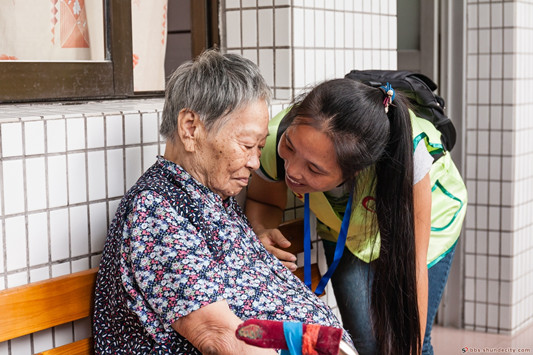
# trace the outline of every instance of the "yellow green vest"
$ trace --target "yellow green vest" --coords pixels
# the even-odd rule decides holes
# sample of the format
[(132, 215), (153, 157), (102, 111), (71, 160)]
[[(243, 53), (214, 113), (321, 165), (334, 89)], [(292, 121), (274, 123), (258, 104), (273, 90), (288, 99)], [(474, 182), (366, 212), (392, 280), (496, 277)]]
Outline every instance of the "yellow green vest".
[[(448, 152), (444, 151), (440, 138), (440, 132), (427, 120), (417, 117), (410, 111), (413, 133), (414, 148), (423, 141), (431, 155), (443, 155), (434, 162), (430, 170), (430, 176), (432, 191), (431, 232), (427, 260), (429, 268), (445, 256), (458, 239), (466, 211), (467, 197), (466, 188), (462, 179)], [(357, 181), (357, 190), (354, 195), (353, 207), (347, 239), (346, 246), (355, 256), (366, 262), (374, 261), (379, 255), (380, 243), (379, 232), (372, 228), (375, 219), (374, 208), (374, 166), (359, 173)], [(321, 192), (309, 193), (310, 201), (310, 208), (318, 219), (318, 233), (321, 238), (332, 241), (336, 241), (341, 226), (342, 218), (333, 208), (325, 194)], [(261, 172), (269, 178), (276, 181), (282, 177), (278, 177), (276, 139), (280, 122), (287, 112), (287, 110), (281, 112), (269, 122), (269, 135), (261, 157)], [(302, 201), (304, 196), (296, 195)]]

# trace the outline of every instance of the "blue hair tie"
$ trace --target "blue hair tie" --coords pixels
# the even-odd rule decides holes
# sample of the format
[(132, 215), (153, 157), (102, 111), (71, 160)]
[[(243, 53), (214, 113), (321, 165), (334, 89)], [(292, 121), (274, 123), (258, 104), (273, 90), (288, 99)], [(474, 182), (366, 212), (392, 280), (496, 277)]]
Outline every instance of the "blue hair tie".
[(380, 86), (385, 95), (385, 100), (384, 98), (383, 104), (385, 107), (385, 112), (388, 113), (389, 106), (393, 101), (395, 98), (395, 91), (392, 87), (388, 81), (387, 84), (383, 86)]

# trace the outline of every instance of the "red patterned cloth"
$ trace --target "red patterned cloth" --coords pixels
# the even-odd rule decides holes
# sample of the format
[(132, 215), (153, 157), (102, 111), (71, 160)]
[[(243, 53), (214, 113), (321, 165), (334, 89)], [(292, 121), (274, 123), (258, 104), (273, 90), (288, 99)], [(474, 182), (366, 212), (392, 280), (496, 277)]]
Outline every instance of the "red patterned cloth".
[[(244, 341), (248, 344), (263, 348), (288, 349), (284, 334), (283, 326), (283, 322), (279, 321), (275, 321), (254, 319), (249, 319), (241, 324), (236, 331), (236, 338)], [(338, 355), (340, 343), (342, 336), (343, 330), (339, 328), (302, 323), (303, 330), (302, 355)]]

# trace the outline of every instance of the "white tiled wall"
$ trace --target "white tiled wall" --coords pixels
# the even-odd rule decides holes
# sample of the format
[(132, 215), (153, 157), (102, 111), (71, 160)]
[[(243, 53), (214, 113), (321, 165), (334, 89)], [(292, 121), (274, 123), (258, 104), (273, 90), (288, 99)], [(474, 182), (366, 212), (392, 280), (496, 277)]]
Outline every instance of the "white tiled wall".
[(533, 321), (533, 288), (530, 281), (533, 276), (533, 244), (531, 236), (533, 232), (533, 167), (533, 150), (530, 143), (533, 138), (533, 124), (530, 116), (533, 100), (527, 89), (533, 84), (533, 72), (530, 64), (533, 57), (533, 43), (530, 38), (533, 33), (533, 1), (471, 1), (467, 5), (467, 62), (466, 177), (470, 198), (470, 203), (466, 224), (465, 247), (465, 297), (464, 320), (465, 328), (493, 332), (512, 333)]
[[(338, 0), (334, 1), (318, 0), (247, 0), (221, 0), (221, 28), (222, 48), (227, 51), (241, 54), (257, 63), (269, 84), (273, 88), (274, 96), (278, 103), (271, 107), (272, 114), (277, 114), (293, 97), (314, 84), (329, 79), (342, 77), (353, 69), (396, 69), (396, 1), (392, 0)], [(288, 219), (303, 217), (302, 204), (292, 196), (284, 217)], [(324, 273), (327, 268), (321, 243), (313, 243), (314, 249), (313, 259), (319, 262), (319, 266)], [(338, 313), (332, 288), (329, 284), (326, 290), (325, 301)], [(303, 265), (303, 256), (299, 255), (297, 261)]]
[(328, 79), (342, 77), (352, 69), (396, 69), (396, 1), (390, 0), (373, 1), (367, 0), (355, 1), (351, 0), (323, 1), (316, 0), (294, 1), (222, 1), (223, 36), (223, 48), (229, 52), (239, 53), (258, 63), (268, 83), (272, 86), (276, 99), (289, 100), (303, 89), (315, 83)]
[[(17, 105), (3, 106), (0, 110), (0, 244), (2, 248), (0, 255), (0, 290), (98, 266), (109, 223), (123, 194), (151, 164), (164, 149), (158, 133), (159, 119), (164, 99), (98, 102), (78, 105)], [(0, 354), (30, 354), (86, 337), (91, 333), (88, 319), (0, 344)]]

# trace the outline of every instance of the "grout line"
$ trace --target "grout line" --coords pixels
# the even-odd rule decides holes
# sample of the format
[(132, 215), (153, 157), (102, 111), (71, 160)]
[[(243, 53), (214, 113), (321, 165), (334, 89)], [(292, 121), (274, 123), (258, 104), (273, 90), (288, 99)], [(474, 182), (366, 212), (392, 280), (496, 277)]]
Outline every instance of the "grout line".
[(21, 121), (22, 154), (23, 158), (21, 162), (22, 162), (22, 177), (23, 191), (24, 231), (24, 236), (26, 244), (25, 250), (26, 254), (25, 256), (26, 266), (26, 283), (30, 282), (29, 264), (30, 266), (29, 257), (29, 240), (28, 211), (28, 200), (27, 187), (28, 183), (27, 178), (27, 169), (26, 146), (26, 123)]

